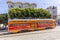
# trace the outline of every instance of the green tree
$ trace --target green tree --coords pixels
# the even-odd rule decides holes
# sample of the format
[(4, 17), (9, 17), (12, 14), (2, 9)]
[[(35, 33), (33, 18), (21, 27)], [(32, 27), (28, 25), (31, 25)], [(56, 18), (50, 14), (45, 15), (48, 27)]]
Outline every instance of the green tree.
[(37, 9), (38, 8), (13, 8), (9, 10), (9, 16), (11, 19), (16, 18), (20, 19), (23, 18), (21, 19), (30, 18), (51, 18), (51, 14), (46, 10), (41, 8)]
[(7, 13), (3, 14), (0, 14), (0, 24), (4, 24), (5, 26), (6, 27), (8, 23), (8, 17)]

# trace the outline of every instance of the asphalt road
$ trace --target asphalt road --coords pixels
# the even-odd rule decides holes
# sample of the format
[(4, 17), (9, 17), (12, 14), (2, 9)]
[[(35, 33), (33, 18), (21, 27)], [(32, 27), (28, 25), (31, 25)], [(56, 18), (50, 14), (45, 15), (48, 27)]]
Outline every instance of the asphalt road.
[(44, 30), (31, 32), (21, 33), (14, 34), (4, 35), (0, 35), (0, 40), (60, 40), (60, 26), (56, 26), (56, 27), (57, 28)]

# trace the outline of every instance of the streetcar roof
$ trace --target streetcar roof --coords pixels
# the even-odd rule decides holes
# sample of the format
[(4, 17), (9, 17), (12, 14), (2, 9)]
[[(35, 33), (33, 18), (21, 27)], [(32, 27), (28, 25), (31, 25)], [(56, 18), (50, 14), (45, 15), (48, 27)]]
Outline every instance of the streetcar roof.
[(11, 20), (7, 20), (10, 21), (16, 21), (25, 20), (29, 21), (27, 20), (55, 20), (53, 19), (13, 19)]

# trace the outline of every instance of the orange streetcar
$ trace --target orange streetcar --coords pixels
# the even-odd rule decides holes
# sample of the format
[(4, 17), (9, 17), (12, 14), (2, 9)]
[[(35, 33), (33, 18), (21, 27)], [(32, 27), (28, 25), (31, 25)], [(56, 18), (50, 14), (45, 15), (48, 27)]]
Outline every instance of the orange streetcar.
[(53, 19), (13, 19), (15, 20), (10, 20), (8, 23), (8, 31), (11, 33), (15, 33), (20, 31), (29, 30), (29, 31), (34, 30), (39, 30), (49, 28), (55, 28), (56, 26), (56, 21)]

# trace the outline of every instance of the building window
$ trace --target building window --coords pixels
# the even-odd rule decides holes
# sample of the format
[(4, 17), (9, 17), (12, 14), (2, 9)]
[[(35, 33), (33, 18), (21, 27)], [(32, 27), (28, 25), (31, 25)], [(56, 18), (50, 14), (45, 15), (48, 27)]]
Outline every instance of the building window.
[(52, 12), (55, 13), (55, 11)]
[(21, 8), (21, 6), (18, 7)]
[(13, 5), (11, 5), (10, 8), (13, 8)]
[(54, 5), (52, 9), (55, 9)]

